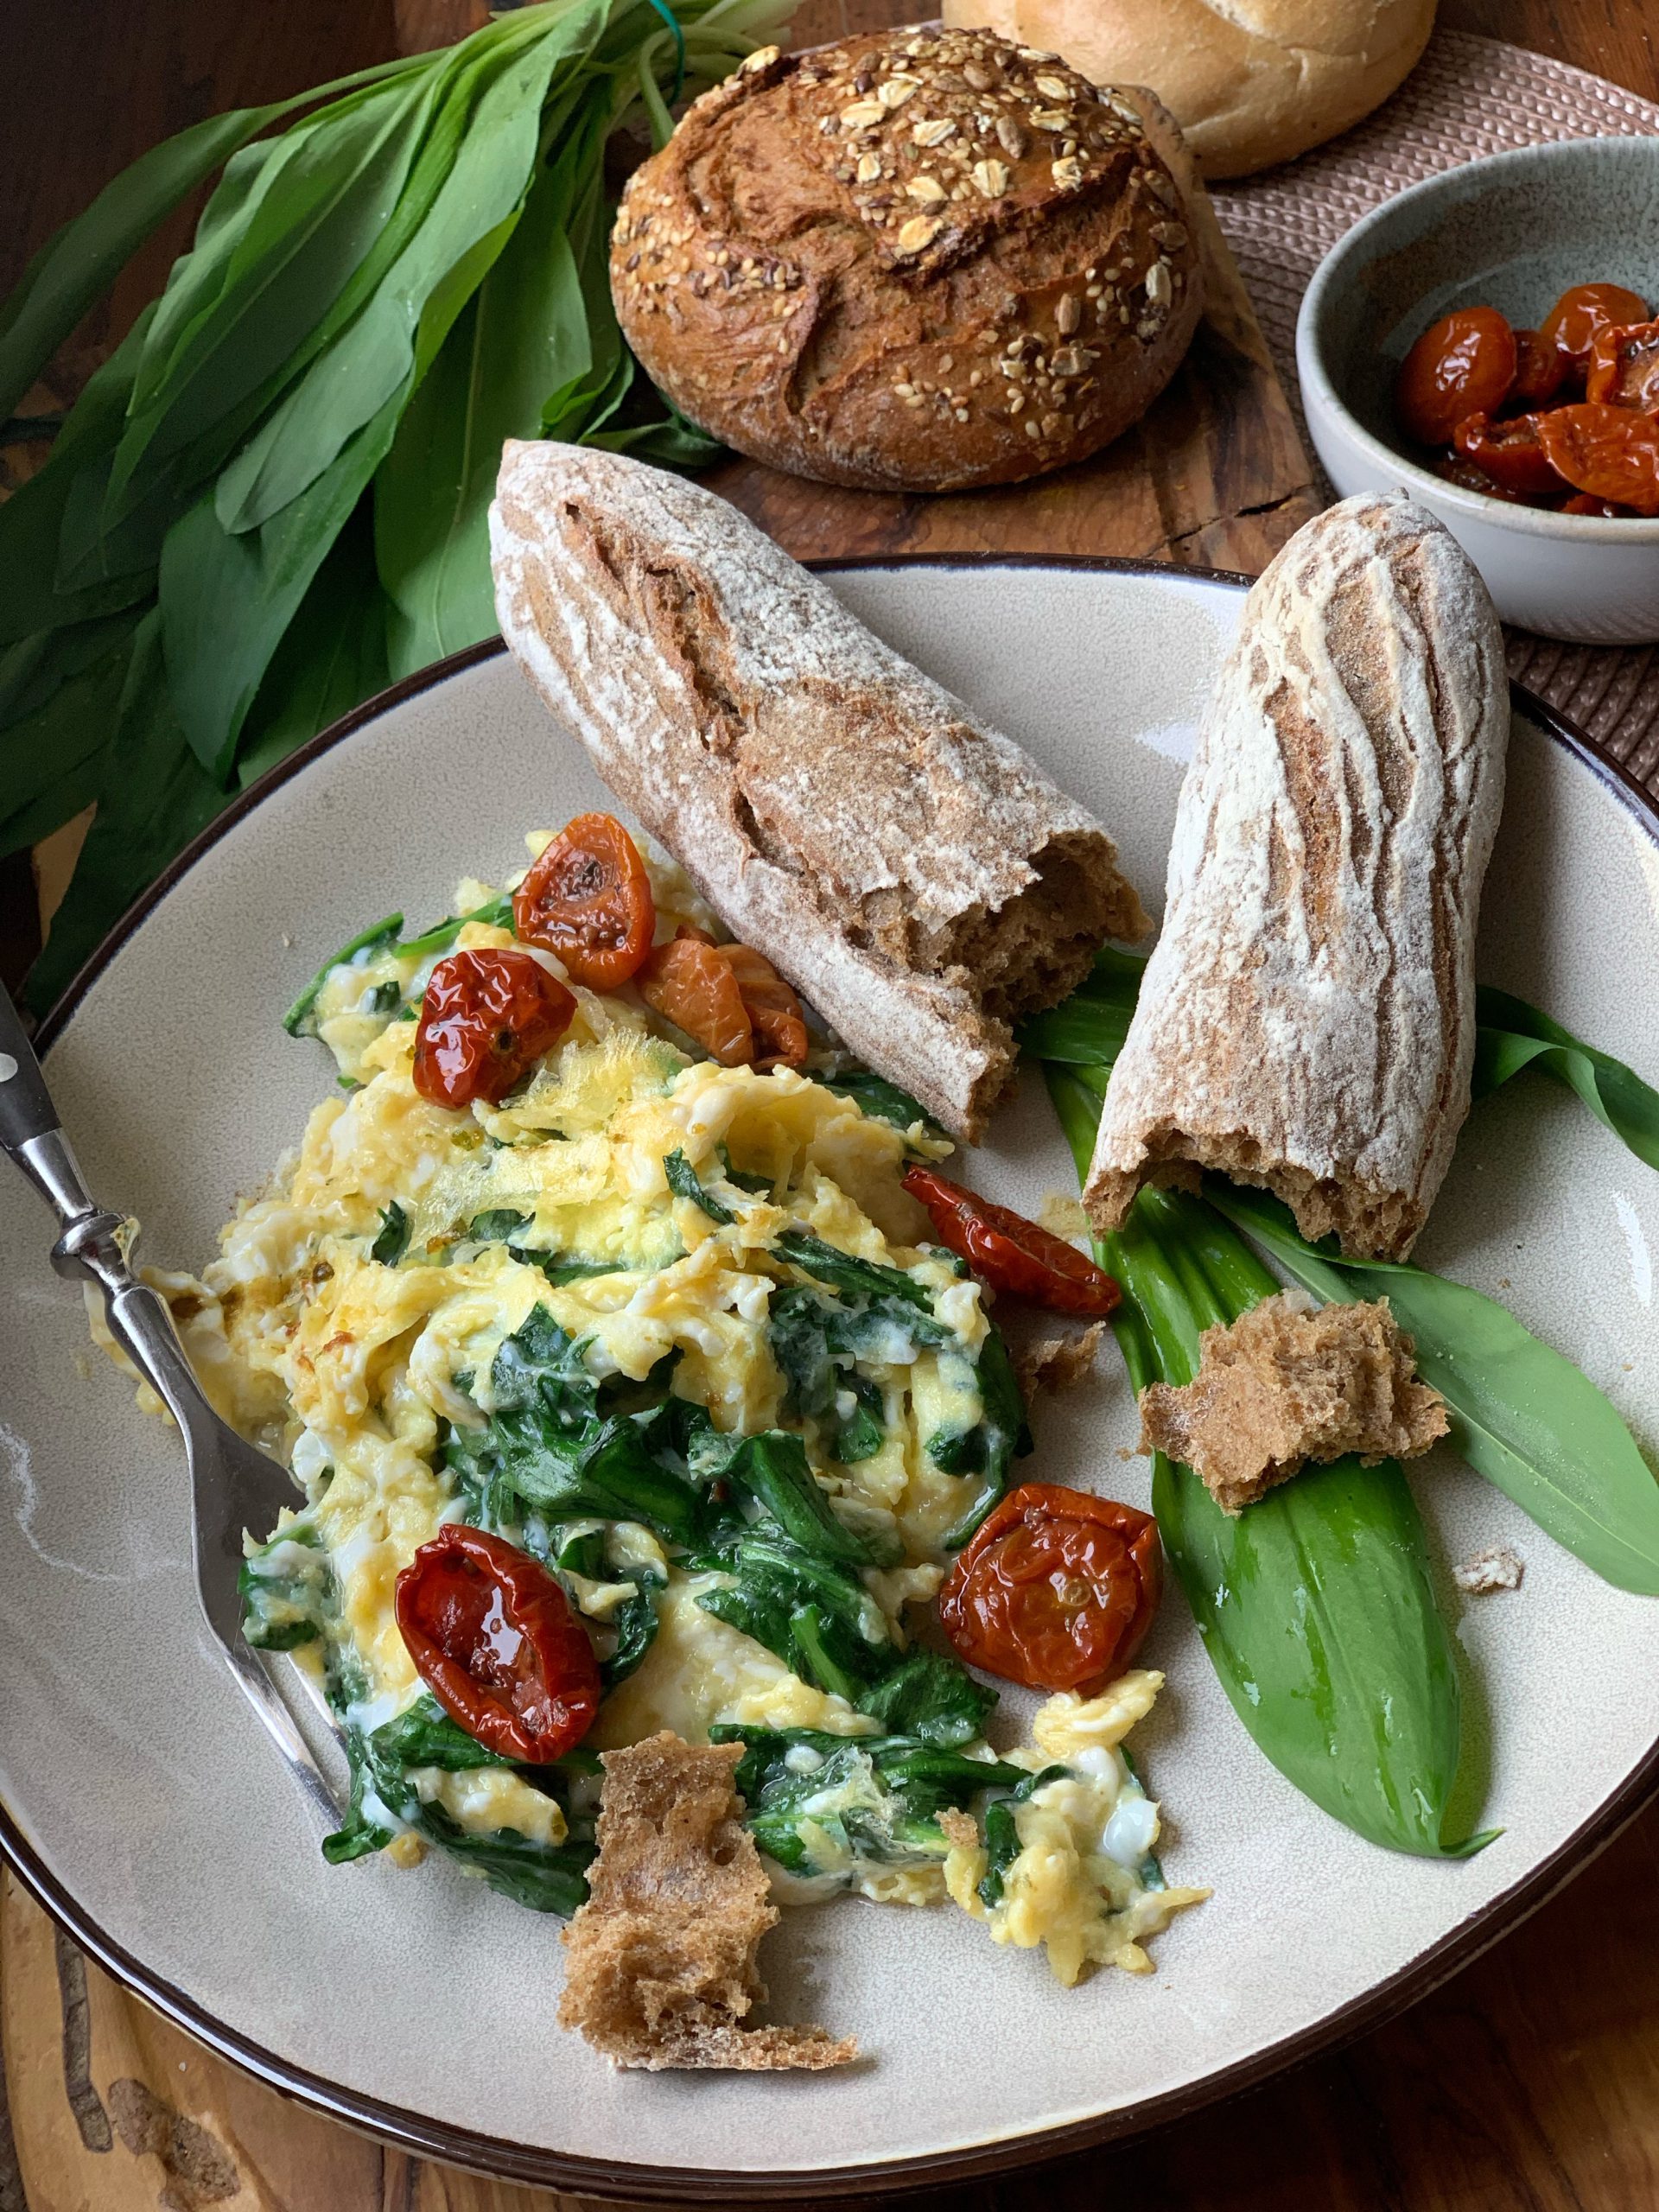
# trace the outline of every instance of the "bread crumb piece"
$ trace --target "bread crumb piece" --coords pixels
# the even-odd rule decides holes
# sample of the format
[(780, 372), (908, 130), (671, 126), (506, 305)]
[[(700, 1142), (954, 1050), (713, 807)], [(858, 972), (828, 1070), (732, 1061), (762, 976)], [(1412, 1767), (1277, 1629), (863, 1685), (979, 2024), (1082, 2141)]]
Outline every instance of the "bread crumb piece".
[(564, 1933), (568, 1975), (557, 2016), (620, 2068), (765, 2069), (836, 2067), (856, 2056), (856, 2043), (814, 2026), (744, 2027), (739, 2024), (766, 1991), (755, 1967), (758, 1942), (779, 1917), (732, 1781), (742, 1745), (696, 1747), (665, 1732), (630, 1747), (601, 1755), (605, 1774), (598, 1827), (600, 1853), (589, 1872), (590, 1896)]
[(1079, 1332), (1038, 1340), (1021, 1351), (1015, 1360), (1016, 1377), (1027, 1400), (1041, 1394), (1053, 1395), (1077, 1386), (1092, 1372), (1104, 1331), (1104, 1321), (1095, 1321)]
[(1315, 1307), (1304, 1292), (1289, 1292), (1265, 1300), (1230, 1325), (1203, 1332), (1199, 1373), (1189, 1386), (1150, 1385), (1141, 1395), (1141, 1452), (1160, 1451), (1195, 1469), (1224, 1510), (1233, 1516), (1311, 1460), (1324, 1464), (1354, 1452), (1366, 1463), (1418, 1456), (1447, 1432), (1447, 1414), (1441, 1396), (1414, 1376), (1413, 1342), (1394, 1323), (1387, 1300)]
[(1515, 1590), (1521, 1586), (1525, 1573), (1523, 1559), (1510, 1546), (1497, 1546), (1478, 1553), (1452, 1567), (1452, 1578), (1459, 1589), (1469, 1593), (1484, 1593), (1500, 1590)]

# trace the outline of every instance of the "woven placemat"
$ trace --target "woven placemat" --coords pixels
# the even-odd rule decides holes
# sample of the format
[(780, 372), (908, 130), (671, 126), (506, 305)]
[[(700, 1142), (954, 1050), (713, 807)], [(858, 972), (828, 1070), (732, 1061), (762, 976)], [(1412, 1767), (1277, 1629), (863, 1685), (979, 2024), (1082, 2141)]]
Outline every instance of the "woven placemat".
[[(1216, 210), (1260, 317), (1287, 391), (1300, 410), (1294, 360), (1294, 325), (1302, 295), (1318, 263), (1353, 223), (1401, 189), (1466, 161), (1524, 145), (1590, 137), (1659, 135), (1659, 107), (1591, 74), (1509, 43), (1441, 29), (1401, 91), (1364, 123), (1325, 147), (1261, 178), (1215, 189)], [(1659, 647), (1605, 648), (1565, 645), (1512, 630), (1509, 634), (1511, 673), (1569, 716), (1659, 797)]]

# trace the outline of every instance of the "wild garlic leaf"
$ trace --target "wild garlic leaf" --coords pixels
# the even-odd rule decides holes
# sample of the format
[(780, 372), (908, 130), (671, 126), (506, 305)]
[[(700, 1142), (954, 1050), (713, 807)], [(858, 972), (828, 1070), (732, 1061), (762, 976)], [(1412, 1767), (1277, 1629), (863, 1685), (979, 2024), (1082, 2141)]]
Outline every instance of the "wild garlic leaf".
[(818, 1079), (825, 1088), (857, 1103), (864, 1113), (906, 1131), (919, 1122), (929, 1134), (941, 1137), (945, 1134), (942, 1128), (909, 1093), (870, 1071), (855, 1067), (838, 1074), (821, 1076)]
[(30, 1003), (42, 1010), (52, 1003), (101, 940), (110, 925), (149, 885), (170, 857), (218, 812), (224, 797), (183, 741), (168, 685), (158, 618), (153, 610), (137, 626), (114, 729), (104, 754), (97, 813), (65, 899), (54, 915), (48, 941), (29, 976)]
[(170, 480), (183, 493), (213, 474), (253, 423), (243, 416), (250, 403), (269, 398), (267, 379), (285, 371), (301, 341), (332, 306), (391, 217), (413, 159), (425, 115), (419, 80), (394, 82), (349, 95), (281, 143), (264, 165), (252, 193), (245, 228), (228, 255), (220, 287), (157, 368), (162, 346), (154, 332), (141, 367), (131, 412), (115, 457), (105, 512), (111, 523), (133, 511), (150, 487)]
[(320, 568), (262, 677), (243, 728), (236, 764), (237, 783), (245, 788), (292, 751), (390, 682), (386, 652), (387, 604), (374, 568), (369, 518), (359, 506)]
[(1348, 1302), (1387, 1296), (1395, 1319), (1414, 1341), (1418, 1372), (1447, 1400), (1452, 1447), (1574, 1554), (1617, 1587), (1659, 1595), (1659, 1484), (1615, 1406), (1572, 1362), (1530, 1334), (1505, 1308), (1483, 1294), (1413, 1265), (1351, 1260), (1301, 1239), (1285, 1208), (1266, 1193), (1217, 1182), (1208, 1191), (1211, 1204), (1262, 1246), (1292, 1277), (1324, 1300)]
[(403, 399), (396, 394), (309, 488), (257, 531), (233, 537), (221, 528), (208, 493), (168, 533), (160, 559), (159, 598), (174, 706), (191, 749), (213, 777), (228, 774), (242, 729), (279, 645), (320, 568), (390, 445)]
[[(47, 632), (47, 658), (60, 663), (43, 681), (45, 697), (0, 728), (0, 855), (25, 849), (54, 830), (95, 797), (125, 683), (138, 618), (136, 609), (124, 617), (81, 626), (100, 635), (77, 637), (76, 631)], [(93, 656), (75, 668), (86, 646), (95, 647)], [(54, 650), (62, 640), (71, 650), (60, 654)], [(43, 680), (37, 671), (37, 692)]]
[[(660, 0), (544, 0), (500, 16), (452, 48), (382, 66), (270, 109), (215, 120), (146, 156), (46, 250), (0, 314), (0, 377), (24, 381), (167, 207), (224, 161), (192, 244), (115, 359), (94, 377), (37, 478), (0, 512), (0, 650), (131, 608), (136, 638), (160, 598), (164, 656), (133, 652), (124, 677), (124, 721), (63, 753), (54, 740), (73, 703), (13, 690), (12, 715), (54, 757), (10, 810), (15, 834), (36, 834), (92, 798), (103, 817), (27, 993), (38, 1011), (118, 912), (226, 798), (381, 683), (400, 652), (435, 652), (491, 624), (482, 525), (492, 442), (519, 425), (613, 440), (671, 461), (706, 460), (711, 449), (635, 379), (606, 285), (605, 129), (647, 98), (644, 78), (675, 69)], [(725, 74), (778, 27), (785, 0), (671, 0), (683, 33), (688, 92)], [(429, 372), (476, 383), (461, 445), (440, 451), (416, 421), (381, 500), (366, 493), (404, 412)], [(525, 208), (548, 181), (570, 211), (562, 231), (544, 199), (548, 255), (522, 246), (521, 281), (501, 282), (457, 329)], [(410, 500), (383, 543), (390, 596), (337, 542), (396, 505), (404, 461)], [(95, 698), (105, 723), (118, 666), (105, 668)], [(113, 788), (137, 762), (160, 789)], [(245, 137), (304, 110), (276, 136)], [(535, 319), (543, 310), (558, 324), (554, 345)]]
[[(1308, 1469), (1232, 1518), (1223, 1514), (1194, 1472), (1155, 1458), (1153, 1500), (1164, 1546), (1224, 1691), (1251, 1738), (1297, 1788), (1355, 1831), (1388, 1847), (1427, 1856), (1471, 1851), (1486, 1838), (1445, 1845), (1460, 1745), (1459, 1687), (1446, 1630), (1435, 1605), (1421, 1522), (1398, 1465)], [(1140, 1192), (1123, 1230), (1096, 1248), (1126, 1293), (1112, 1324), (1135, 1392), (1156, 1380), (1185, 1384), (1197, 1370), (1203, 1328), (1231, 1319), (1279, 1287), (1276, 1280), (1239, 1236), (1199, 1199), (1148, 1188)], [(1045, 1063), (1044, 1074), (1082, 1180), (1091, 1154), (1102, 1097), (1071, 1067)]]
[(410, 1223), (405, 1209), (395, 1198), (381, 1212), (379, 1230), (371, 1243), (371, 1257), (379, 1264), (390, 1268), (397, 1266), (407, 1252), (410, 1236)]
[(148, 237), (181, 201), (239, 148), (295, 108), (321, 95), (310, 92), (294, 100), (226, 112), (198, 123), (148, 151), (116, 176), (82, 213), (60, 228), (34, 257), (16, 289), (0, 310), (0, 417), (10, 415), (58, 348)]
[(721, 1225), (729, 1224), (736, 1219), (730, 1209), (704, 1189), (696, 1170), (682, 1148), (676, 1147), (664, 1157), (663, 1164), (669, 1189), (676, 1195), (695, 1204), (709, 1219)]
[(145, 576), (99, 582), (74, 594), (56, 589), (60, 544), (71, 493), (87, 462), (107, 454), (124, 417), (137, 359), (154, 310), (147, 306), (120, 347), (91, 375), (42, 468), (0, 505), (0, 573), (6, 583), (0, 598), (0, 650), (48, 632), (131, 607), (149, 594), (150, 580)]
[(566, 232), (575, 180), (597, 162), (609, 104), (602, 84), (594, 86), (569, 149), (536, 181), (493, 265), (458, 317), (403, 419), (375, 486), (376, 542), (380, 573), (394, 607), (392, 664), (403, 674), (493, 633), (496, 626), (488, 556), (487, 515), (505, 439), (537, 435), (546, 396), (589, 360), (588, 312)]
[(499, 25), (497, 40), (471, 54), (458, 48), (449, 75), (432, 87), (439, 108), (413, 175), (391, 220), (300, 359), (304, 372), (218, 480), (215, 507), (225, 527), (234, 532), (257, 527), (304, 489), (415, 370), (416, 334), (428, 302), (458, 264), (468, 262), (469, 289), (484, 274), (488, 263), (468, 260), (483, 240), (490, 240), (492, 259), (512, 233), (536, 159), (541, 113), (551, 71), (589, 43), (603, 17), (603, 6), (589, 3), (550, 29), (530, 22)]
[[(1231, 1518), (1222, 1512), (1197, 1475), (1160, 1457), (1154, 1461), (1154, 1503), (1163, 1542), (1228, 1699), (1260, 1749), (1313, 1802), (1370, 1840), (1420, 1856), (1462, 1855), (1490, 1839), (1445, 1841), (1460, 1749), (1460, 1689), (1448, 1634), (1434, 1599), (1421, 1520), (1399, 1465), (1312, 1466)], [(1278, 1287), (1274, 1278), (1198, 1199), (1145, 1188), (1122, 1232), (1102, 1241), (1099, 1255), (1126, 1292), (1115, 1325), (1136, 1392), (1155, 1378), (1183, 1384), (1197, 1371), (1198, 1336)]]
[(1646, 1164), (1659, 1169), (1659, 1093), (1624, 1063), (1583, 1042), (1548, 1015), (1522, 1000), (1492, 988), (1482, 987), (1478, 994), (1478, 1027), (1473, 1084), (1477, 1098), (1497, 1088), (1526, 1067), (1534, 1067), (1573, 1090), (1591, 1111)]

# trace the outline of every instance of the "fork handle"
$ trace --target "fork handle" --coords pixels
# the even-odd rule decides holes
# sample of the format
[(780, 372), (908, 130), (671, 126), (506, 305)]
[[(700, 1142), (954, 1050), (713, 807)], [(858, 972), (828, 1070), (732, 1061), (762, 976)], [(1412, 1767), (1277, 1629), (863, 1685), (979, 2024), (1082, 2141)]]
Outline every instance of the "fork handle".
[(59, 1123), (39, 1062), (9, 994), (0, 985), (0, 1147), (16, 1157), (23, 1145), (58, 1131)]

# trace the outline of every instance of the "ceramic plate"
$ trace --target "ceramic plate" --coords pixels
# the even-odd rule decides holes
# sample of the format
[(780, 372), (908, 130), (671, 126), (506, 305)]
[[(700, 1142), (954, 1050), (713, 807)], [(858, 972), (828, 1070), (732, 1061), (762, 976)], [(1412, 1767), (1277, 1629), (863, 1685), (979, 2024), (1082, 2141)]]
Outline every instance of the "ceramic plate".
[[(562, 1967), (557, 1930), (442, 1865), (325, 1866), (314, 1824), (207, 1638), (188, 1575), (184, 1471), (168, 1431), (136, 1413), (124, 1382), (89, 1349), (79, 1301), (47, 1269), (47, 1219), (18, 1178), (0, 1178), (0, 1344), (5, 1383), (0, 1462), (0, 1840), (23, 1878), (104, 1964), (219, 2050), (317, 2105), (437, 2155), (580, 2190), (719, 2200), (944, 2180), (1133, 2130), (1256, 2078), (1424, 1991), (1570, 1875), (1646, 1796), (1659, 1763), (1659, 1606), (1605, 1588), (1448, 1454), (1414, 1469), (1464, 1668), (1467, 1766), (1500, 1840), (1467, 1864), (1421, 1863), (1363, 1844), (1302, 1799), (1255, 1751), (1225, 1703), (1178, 1596), (1171, 1594), (1146, 1656), (1170, 1688), (1135, 1745), (1167, 1816), (1167, 1872), (1215, 1892), (1156, 1942), (1153, 1978), (1105, 1973), (1068, 1993), (1038, 1955), (997, 1949), (963, 1915), (842, 1902), (791, 1912), (763, 1955), (778, 2018), (817, 2018), (857, 2036), (868, 2057), (842, 2073), (797, 2076), (616, 2074), (553, 2020)], [(441, 914), (461, 873), (501, 875), (523, 859), (523, 832), (607, 802), (588, 766), (505, 657), (480, 653), (420, 680), (330, 733), (225, 819), (92, 966), (53, 1028), (48, 1071), (97, 1193), (142, 1217), (151, 1263), (198, 1266), (236, 1196), (261, 1180), (333, 1080), (322, 1048), (287, 1039), (277, 1018), (320, 957), (380, 913)], [(1160, 892), (1179, 778), (1242, 595), (1230, 582), (1098, 565), (955, 564), (841, 569), (830, 580), (861, 617), (1006, 730), (1109, 824), (1147, 903)], [(1426, 1262), (1493, 1292), (1588, 1370), (1650, 1443), (1659, 1442), (1659, 1363), (1649, 1357), (1659, 1184), (1560, 1090), (1522, 1080), (1476, 1109), (1421, 1250)], [(1508, 807), (1486, 893), (1479, 969), (1616, 1053), (1651, 1064), (1659, 950), (1659, 841), (1646, 803), (1526, 705), (1516, 716)], [(1145, 1502), (1147, 1463), (1117, 1458), (1135, 1434), (1131, 1393), (1109, 1355), (1088, 1388), (1039, 1410), (1037, 1473)], [(991, 1193), (1027, 1211), (1075, 1183), (1039, 1084), (1003, 1114), (974, 1172)], [(1446, 1568), (1477, 1548), (1506, 1541), (1528, 1563), (1519, 1592), (1460, 1601)]]

